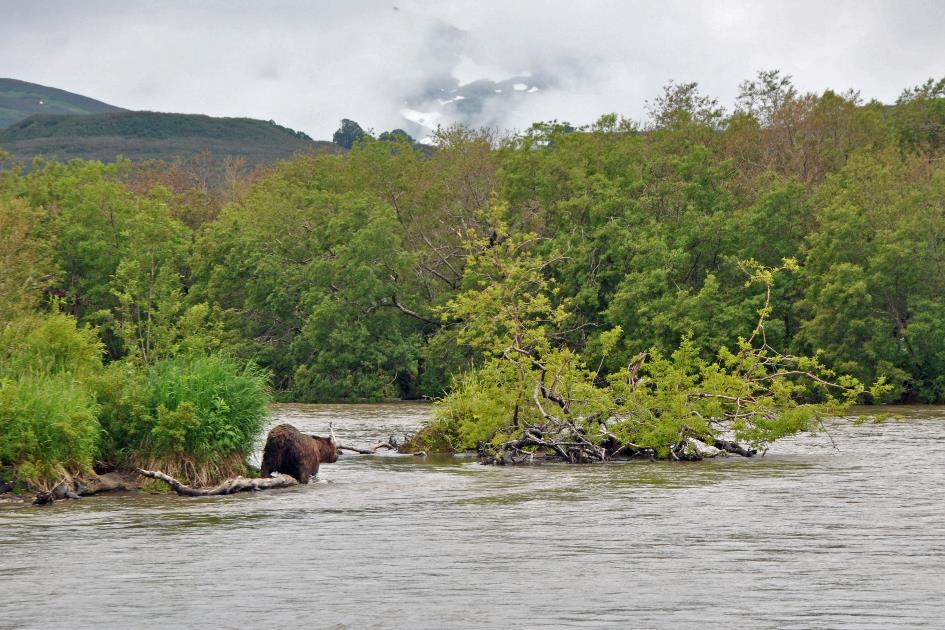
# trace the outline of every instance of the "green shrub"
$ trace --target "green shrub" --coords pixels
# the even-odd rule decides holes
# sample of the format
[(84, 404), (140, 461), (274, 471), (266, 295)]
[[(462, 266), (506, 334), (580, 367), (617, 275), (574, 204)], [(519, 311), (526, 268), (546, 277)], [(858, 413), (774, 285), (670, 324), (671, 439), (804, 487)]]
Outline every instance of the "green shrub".
[(95, 329), (79, 326), (72, 316), (60, 312), (46, 315), (32, 315), (12, 321), (0, 331), (0, 375), (17, 376), (24, 374), (50, 375), (67, 373), (81, 379), (91, 376), (101, 370), (104, 349)]
[(145, 377), (147, 414), (137, 416), (127, 436), (141, 441), (135, 446), (135, 460), (141, 465), (160, 467), (171, 474), (180, 474), (195, 482), (206, 483), (232, 474), (244, 472), (246, 457), (251, 453), (268, 413), (269, 394), (267, 386), (267, 374), (252, 364), (244, 365), (229, 357), (193, 355), (168, 359), (155, 365)]
[(245, 461), (263, 427), (268, 411), (269, 396), (266, 373), (253, 365), (245, 366), (230, 357), (194, 354), (180, 356), (162, 361), (144, 373), (134, 362), (124, 361), (113, 363), (89, 380), (99, 406), (99, 419), (101, 430), (98, 458), (120, 468), (135, 467), (153, 468), (199, 483), (209, 483), (228, 476), (245, 473)]
[(75, 319), (68, 315), (56, 313), (45, 316), (34, 315), (14, 320), (0, 330), (0, 465), (12, 467), (14, 478), (19, 482), (45, 488), (62, 478), (90, 470), (97, 454), (99, 441), (98, 406), (87, 381), (101, 371), (102, 346), (94, 329), (78, 327)]
[(98, 459), (121, 468), (130, 467), (133, 463), (133, 455), (149, 431), (152, 423), (144, 377), (139, 368), (131, 362), (120, 361), (111, 364), (88, 380), (95, 395), (99, 408), (99, 423), (101, 427), (101, 435)]
[(86, 387), (67, 374), (51, 375), (38, 375), (26, 374), (17, 379), (0, 379), (0, 464), (13, 467), (17, 481), (47, 488), (61, 478), (90, 470), (98, 448), (99, 426), (96, 417), (98, 409), (93, 396)]

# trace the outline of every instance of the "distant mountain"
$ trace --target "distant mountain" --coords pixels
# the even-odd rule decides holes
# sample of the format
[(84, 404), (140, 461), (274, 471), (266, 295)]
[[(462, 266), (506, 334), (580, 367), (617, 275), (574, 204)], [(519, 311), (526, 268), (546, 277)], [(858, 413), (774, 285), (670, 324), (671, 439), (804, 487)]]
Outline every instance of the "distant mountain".
[(7, 78), (0, 78), (0, 129), (7, 127), (34, 114), (79, 114), (121, 112), (126, 110), (100, 101), (59, 89)]
[(249, 166), (273, 163), (297, 154), (319, 150), (340, 150), (330, 142), (316, 142), (303, 133), (278, 125), (274, 122), (245, 118), (218, 118), (202, 115), (130, 111), (70, 92), (13, 79), (0, 79), (0, 148), (10, 153), (17, 161), (27, 166), (37, 155), (46, 159), (67, 160), (77, 158), (113, 161), (119, 155), (136, 161), (187, 159), (206, 152), (218, 161), (228, 157), (243, 158)]
[(245, 118), (216, 118), (202, 115), (123, 111), (115, 113), (68, 115), (33, 115), (0, 131), (0, 146), (26, 165), (36, 156), (63, 161), (78, 158), (112, 161), (119, 155), (134, 160), (189, 158), (208, 151), (214, 158), (234, 157), (243, 158), (249, 166), (273, 163), (297, 154), (322, 149), (338, 150), (331, 142), (315, 142), (306, 135), (268, 121)]

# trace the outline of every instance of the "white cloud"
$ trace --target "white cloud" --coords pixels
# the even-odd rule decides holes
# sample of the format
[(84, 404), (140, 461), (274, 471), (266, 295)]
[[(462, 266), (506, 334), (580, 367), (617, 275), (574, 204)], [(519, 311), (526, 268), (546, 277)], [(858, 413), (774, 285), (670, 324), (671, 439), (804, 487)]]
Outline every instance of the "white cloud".
[(441, 114), (438, 112), (423, 112), (407, 108), (401, 109), (401, 114), (405, 119), (409, 121), (431, 130), (436, 129), (437, 123), (441, 119)]
[[(582, 124), (610, 111), (641, 118), (645, 99), (653, 97), (668, 80), (699, 81), (704, 91), (731, 105), (739, 83), (763, 68), (779, 68), (793, 75), (800, 90), (859, 88), (865, 98), (894, 99), (902, 88), (945, 73), (945, 3), (923, 0), (886, 3), (869, 0), (750, 2), (739, 0), (666, 0), (659, 2), (587, 0), (577, 3), (558, 0), (456, 0), (449, 3), (413, 0), (363, 2), (286, 0), (276, 3), (170, 0), (154, 3), (6, 0), (0, 25), (0, 75), (63, 88), (124, 107), (270, 119), (327, 139), (344, 116), (378, 131), (401, 126), (401, 112), (414, 94), (439, 80), (468, 84), (478, 78), (527, 80), (526, 97), (513, 99), (499, 92), (482, 117), (522, 129), (535, 120), (555, 118)], [(430, 126), (433, 112), (416, 110)], [(537, 77), (554, 77), (547, 87)]]

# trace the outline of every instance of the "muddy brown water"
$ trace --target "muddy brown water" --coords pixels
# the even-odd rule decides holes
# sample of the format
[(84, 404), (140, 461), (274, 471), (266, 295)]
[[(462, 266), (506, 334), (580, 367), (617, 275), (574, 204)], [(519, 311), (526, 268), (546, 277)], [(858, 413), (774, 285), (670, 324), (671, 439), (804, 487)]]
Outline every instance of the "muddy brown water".
[[(903, 419), (856, 425), (845, 419), (828, 423), (839, 453), (824, 435), (799, 437), (779, 443), (762, 459), (729, 458), (691, 464), (648, 463), (502, 468), (480, 466), (470, 459), (351, 455), (321, 469), (317, 484), (268, 493), (196, 499), (173, 496), (92, 497), (41, 508), (8, 505), (0, 509), (0, 628), (220, 628), (669, 627), (848, 628), (945, 627), (945, 408), (902, 408)], [(427, 405), (400, 404), (352, 406), (280, 406), (273, 422), (288, 421), (309, 432), (324, 433), (330, 419), (343, 442), (361, 444), (414, 429), (430, 413)]]

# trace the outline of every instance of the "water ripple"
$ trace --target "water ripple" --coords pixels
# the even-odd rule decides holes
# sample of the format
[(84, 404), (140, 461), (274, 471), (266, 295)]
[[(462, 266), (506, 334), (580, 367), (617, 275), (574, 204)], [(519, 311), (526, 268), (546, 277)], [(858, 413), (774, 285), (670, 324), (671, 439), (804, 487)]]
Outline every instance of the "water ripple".
[[(857, 425), (847, 418), (827, 425), (839, 453), (825, 435), (796, 437), (776, 445), (763, 459), (731, 458), (693, 464), (639, 462), (601, 466), (483, 467), (467, 459), (346, 456), (319, 471), (321, 483), (269, 493), (204, 499), (159, 496), (100, 498), (58, 503), (47, 509), (0, 508), (0, 628), (125, 628), (293, 626), (340, 628), (405, 627), (648, 627), (873, 628), (939, 626), (945, 588), (945, 414), (941, 408), (905, 408), (902, 420)], [(274, 422), (292, 422), (305, 431), (326, 434), (329, 420), (345, 442), (362, 443), (412, 430), (429, 412), (424, 405), (280, 406)]]

